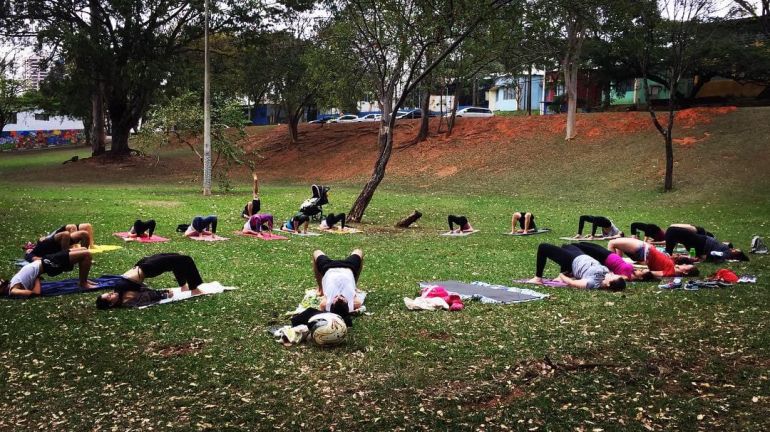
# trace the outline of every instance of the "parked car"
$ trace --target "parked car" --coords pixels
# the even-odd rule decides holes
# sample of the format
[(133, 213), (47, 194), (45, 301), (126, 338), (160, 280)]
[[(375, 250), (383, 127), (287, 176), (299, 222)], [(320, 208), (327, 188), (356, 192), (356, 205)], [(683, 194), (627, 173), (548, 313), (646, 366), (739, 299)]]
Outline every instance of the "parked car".
[(401, 114), (396, 117), (398, 119), (417, 119), (422, 117), (422, 111), (419, 109), (413, 109), (415, 110), (408, 111)]
[(359, 118), (357, 115), (349, 114), (345, 115), (343, 115), (333, 120), (330, 120), (329, 123), (346, 123), (357, 122)]
[(320, 115), (318, 119), (308, 122), (310, 124), (320, 124), (332, 122), (332, 121), (337, 119), (338, 117), (337, 115), (333, 115), (323, 114), (325, 115)]
[(357, 122), (371, 122), (380, 121), (382, 115), (378, 113), (372, 113), (358, 118)]
[[(456, 113), (456, 117), (491, 117), (495, 114), (490, 110), (486, 108), (476, 107), (465, 107), (461, 109), (458, 109)], [(444, 116), (451, 117), (451, 111)]]

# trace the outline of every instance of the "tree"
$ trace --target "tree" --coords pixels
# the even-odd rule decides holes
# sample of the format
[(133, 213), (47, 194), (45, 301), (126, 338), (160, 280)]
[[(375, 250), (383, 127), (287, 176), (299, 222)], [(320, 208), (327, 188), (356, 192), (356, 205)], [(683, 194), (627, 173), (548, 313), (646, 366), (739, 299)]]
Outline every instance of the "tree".
[[(691, 71), (696, 61), (696, 55), (699, 46), (708, 42), (708, 35), (703, 33), (703, 24), (713, 12), (713, 0), (659, 0), (660, 10), (656, 9), (652, 1), (643, 16), (644, 30), (646, 34), (646, 44), (642, 55), (641, 66), (644, 78), (643, 85), (647, 99), (648, 110), (655, 127), (661, 135), (665, 143), (666, 163), (664, 183), (664, 191), (670, 191), (673, 187), (673, 171), (674, 161), (672, 137), (680, 83), (685, 74)], [(650, 101), (650, 94), (648, 82), (649, 72), (654, 69), (660, 70), (659, 74), (665, 77), (668, 85), (667, 122), (664, 127)]]
[[(384, 177), (386, 168), (392, 152), (396, 113), (407, 97), (438, 64), (457, 48), (489, 13), (505, 5), (510, 1), (494, 0), (485, 3), (445, 2), (426, 2), (411, 0), (349, 0), (335, 10), (335, 30), (337, 44), (348, 44), (360, 60), (362, 69), (374, 83), (382, 113), (378, 135), (379, 152), (372, 175), (354, 203), (348, 215), (350, 221), (360, 221), (378, 186)], [(432, 36), (440, 26), (444, 26), (445, 42), (429, 65), (425, 63), (426, 52), (436, 44)], [(459, 12), (474, 11), (474, 18), (467, 20), (462, 32), (456, 32), (458, 25), (446, 25), (447, 21), (453, 24), (457, 18), (469, 18)]]
[(12, 60), (5, 58), (0, 59), (0, 133), (9, 122), (14, 121), (18, 112), (29, 109), (28, 100), (23, 97), (23, 82), (14, 77), (14, 64)]

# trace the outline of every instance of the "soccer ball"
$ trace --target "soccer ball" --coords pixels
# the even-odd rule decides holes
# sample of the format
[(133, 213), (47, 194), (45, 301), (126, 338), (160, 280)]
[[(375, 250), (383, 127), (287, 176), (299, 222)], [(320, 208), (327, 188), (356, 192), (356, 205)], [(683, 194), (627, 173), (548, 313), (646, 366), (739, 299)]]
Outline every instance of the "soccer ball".
[(317, 345), (324, 346), (337, 345), (344, 341), (347, 331), (347, 327), (344, 321), (339, 315), (332, 313), (321, 313), (310, 318), (307, 325), (310, 329), (310, 337)]

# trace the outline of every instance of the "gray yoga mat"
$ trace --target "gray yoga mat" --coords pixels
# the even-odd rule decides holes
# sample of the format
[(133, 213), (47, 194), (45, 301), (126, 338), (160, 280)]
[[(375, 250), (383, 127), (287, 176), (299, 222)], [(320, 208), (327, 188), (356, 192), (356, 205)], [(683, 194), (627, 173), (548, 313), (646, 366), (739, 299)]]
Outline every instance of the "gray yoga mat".
[(472, 298), (478, 299), (483, 303), (499, 303), (508, 304), (519, 303), (538, 300), (548, 297), (548, 295), (533, 290), (489, 284), (484, 282), (477, 282), (467, 283), (456, 281), (434, 281), (430, 282), (420, 282), (420, 288), (433, 285), (439, 285), (445, 287), (448, 291), (458, 293), (463, 299)]

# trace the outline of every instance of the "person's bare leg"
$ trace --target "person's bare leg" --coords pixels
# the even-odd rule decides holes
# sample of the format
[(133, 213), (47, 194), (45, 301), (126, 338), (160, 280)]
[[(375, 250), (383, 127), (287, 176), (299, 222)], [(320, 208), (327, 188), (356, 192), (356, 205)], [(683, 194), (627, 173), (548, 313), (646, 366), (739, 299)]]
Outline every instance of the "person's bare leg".
[(246, 218), (249, 218), (254, 214), (253, 209), (253, 201), (252, 203), (251, 201), (247, 203), (247, 213), (248, 217)]
[(89, 248), (93, 248), (94, 246), (94, 241), (93, 228), (91, 224), (89, 223), (82, 223), (77, 226), (79, 231), (85, 231), (88, 235), (89, 242), (87, 247)]
[(317, 288), (319, 296), (323, 295), (322, 282), (322, 276), (317, 266), (316, 260), (321, 256), (326, 254), (320, 250), (315, 250), (312, 255), (312, 265), (314, 273), (315, 278), (317, 283)]
[(65, 226), (65, 231), (71, 233), (79, 230), (76, 224), (68, 224), (66, 225)]
[(354, 278), (357, 284), (358, 279), (363, 268), (364, 258), (363, 252), (361, 248), (357, 248), (353, 250), (351, 254), (359, 256), (361, 260), (361, 265), (358, 270), (358, 271), (354, 273)]
[(258, 177), (256, 172), (254, 172), (253, 175), (253, 186), (252, 190), (253, 194), (253, 199), (259, 199), (259, 182)]
[(60, 249), (65, 251), (70, 249), (72, 242), (71, 235), (69, 231), (65, 231), (54, 235), (54, 240), (60, 245)]
[(532, 215), (531, 213), (526, 213), (524, 217), (525, 217), (525, 224), (524, 231), (525, 233), (530, 231), (530, 230)]
[(516, 226), (521, 216), (521, 213), (517, 212), (515, 212), (512, 217), (511, 226), (511, 233), (516, 233), (517, 231)]
[(79, 269), (79, 284), (82, 289), (95, 289), (98, 285), (88, 280), (88, 277), (92, 263), (92, 254), (86, 249), (82, 249), (69, 252), (69, 257), (70, 263), (74, 265), (77, 264)]

